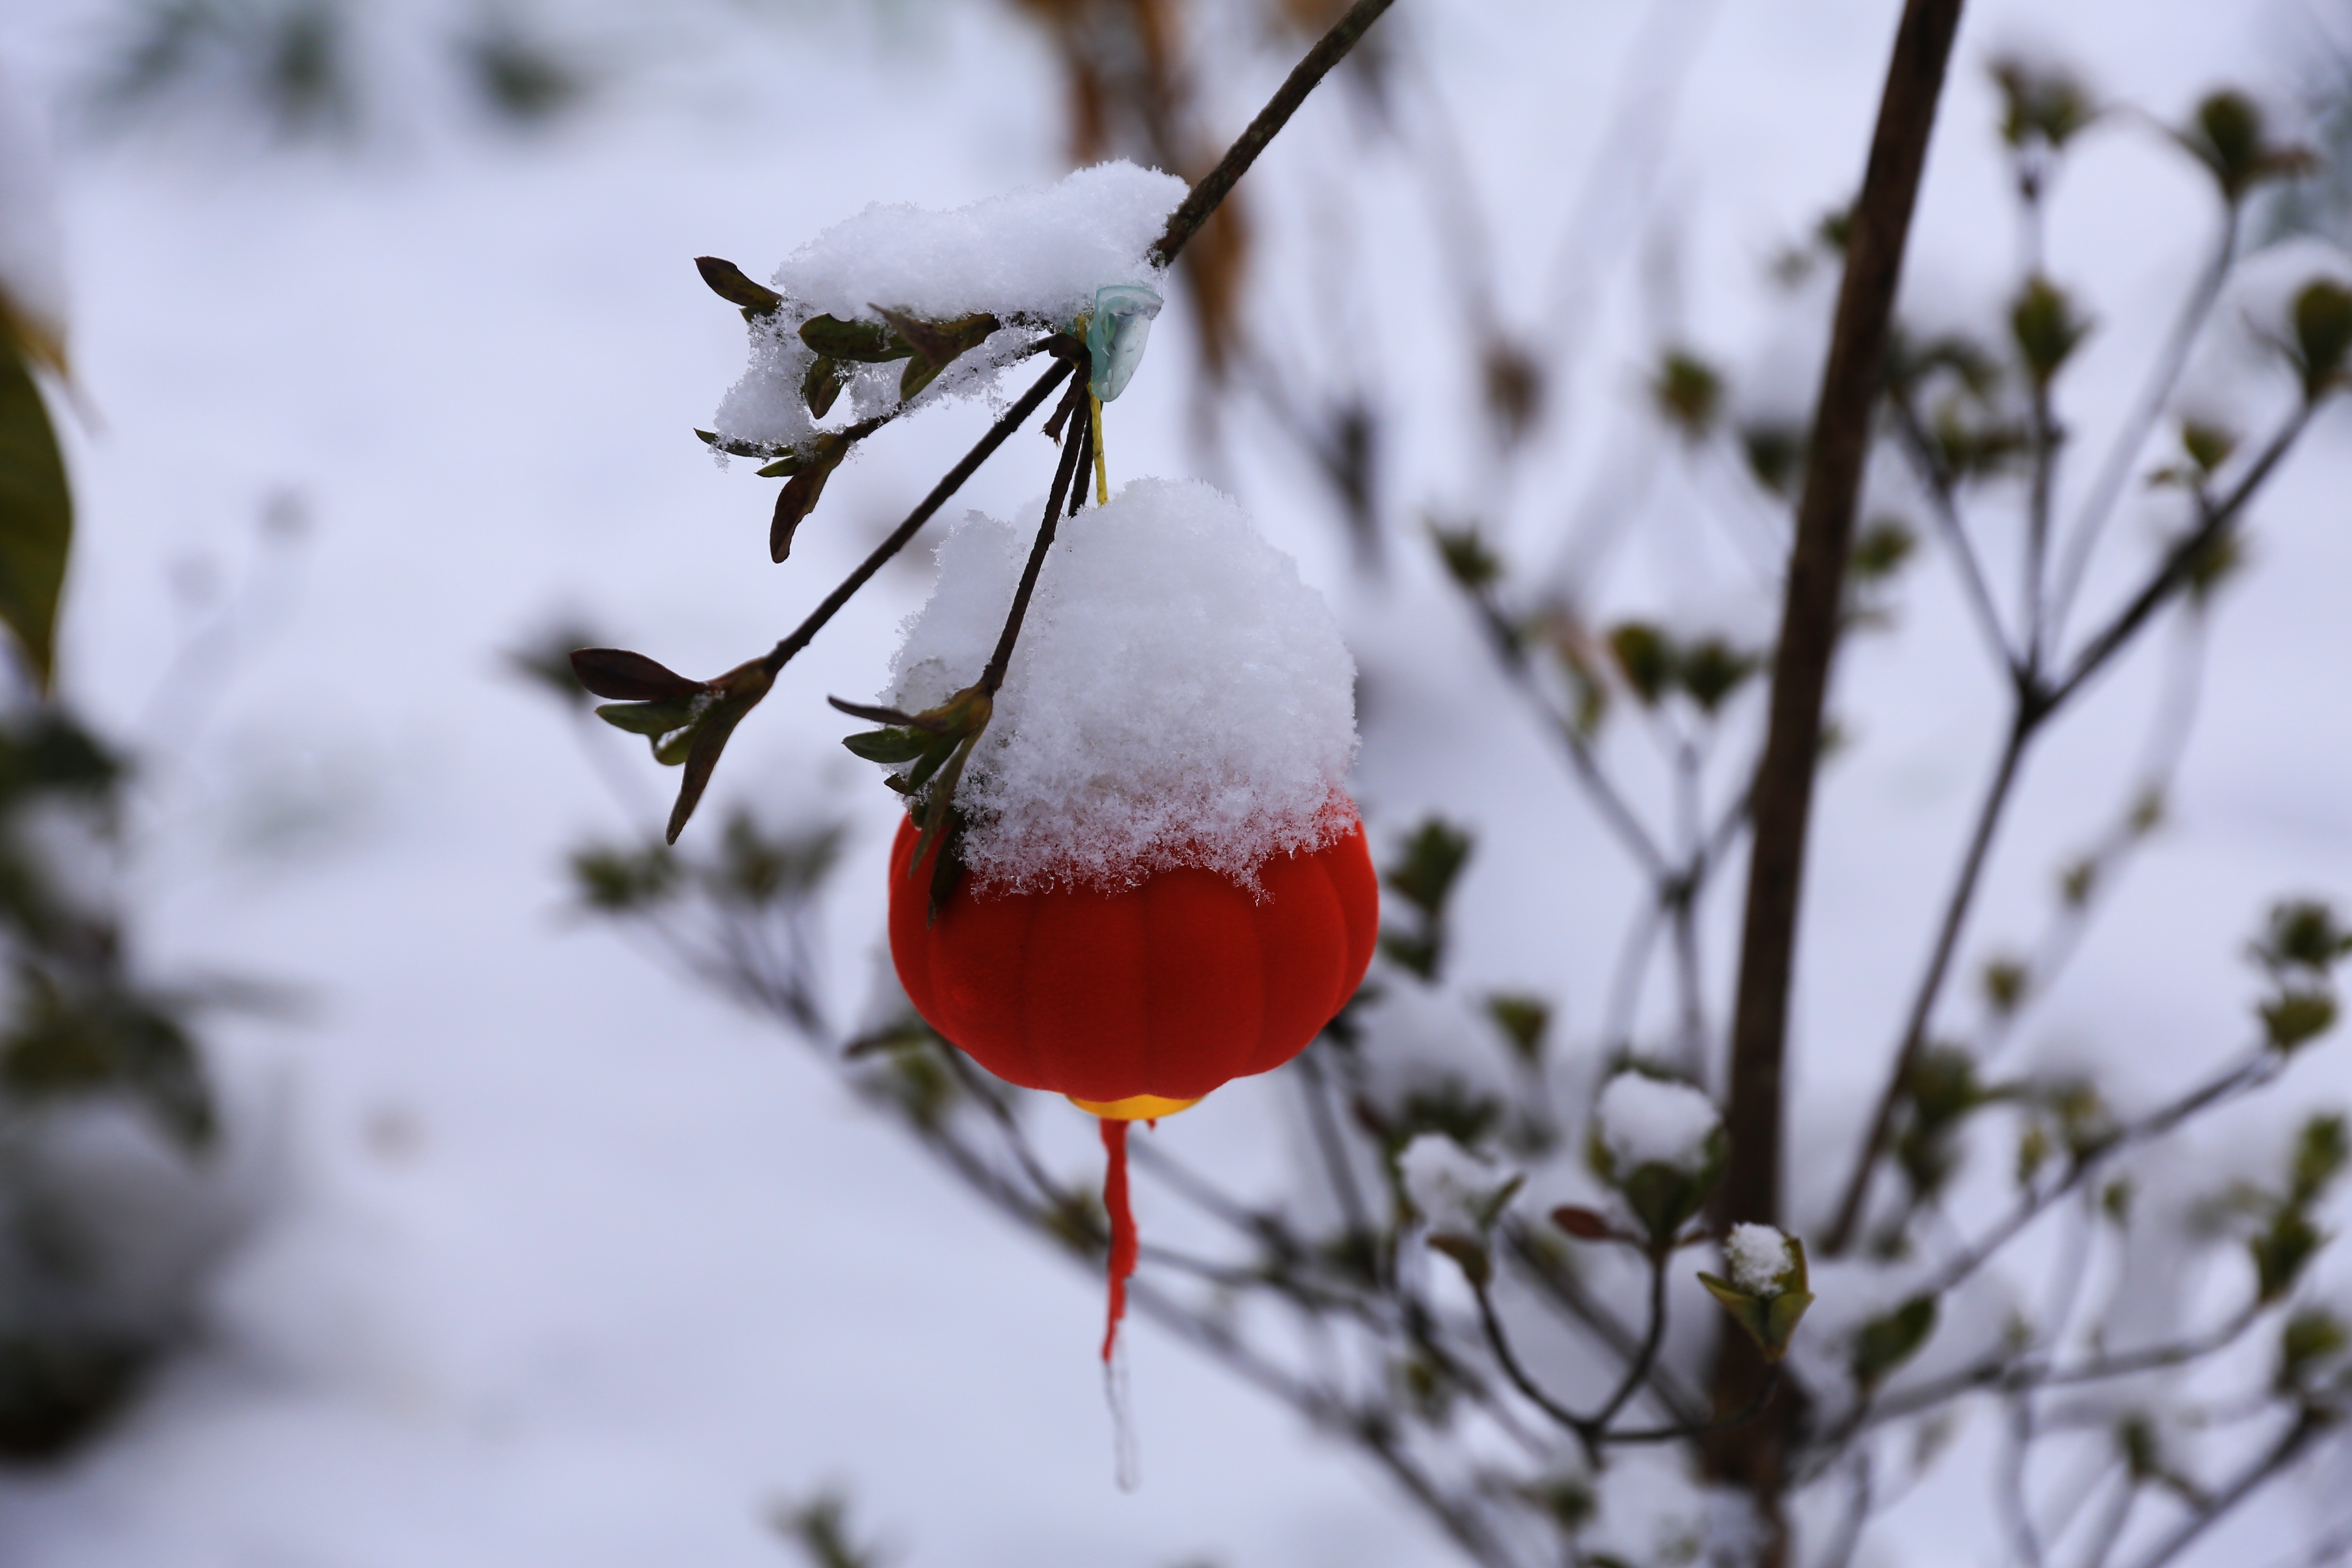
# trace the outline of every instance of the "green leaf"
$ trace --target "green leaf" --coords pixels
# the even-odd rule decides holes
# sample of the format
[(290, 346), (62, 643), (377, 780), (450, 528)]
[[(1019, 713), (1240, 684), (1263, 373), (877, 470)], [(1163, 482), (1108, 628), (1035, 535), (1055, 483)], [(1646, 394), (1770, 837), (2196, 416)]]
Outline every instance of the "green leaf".
[(2338, 1008), (2332, 995), (2317, 990), (2290, 990), (2261, 1006), (2260, 1013), (2270, 1043), (2282, 1052), (2290, 1051), (2329, 1030), (2336, 1022)]
[(53, 676), (57, 609), (72, 535), (71, 497), (53, 425), (26, 361), (16, 352), (0, 352), (0, 617), (14, 633), (39, 687), (46, 691)]
[(2239, 438), (2234, 432), (2215, 424), (2190, 419), (2183, 421), (2180, 429), (2181, 448), (2200, 472), (2210, 474), (2225, 463), (2237, 447)]
[(685, 774), (666, 830), (666, 841), (674, 844), (701, 799), (733, 728), (769, 693), (776, 676), (762, 660), (756, 659), (740, 666), (710, 683), (718, 698), (688, 733), (691, 738), (683, 760)]
[(671, 896), (678, 887), (679, 861), (660, 846), (649, 845), (634, 851), (599, 846), (575, 851), (570, 859), (577, 895), (592, 909), (609, 915), (637, 911)]
[(1475, 593), (1492, 585), (1503, 575), (1503, 563), (1484, 542), (1475, 525), (1455, 530), (1432, 527), (1431, 533), (1445, 569), (1458, 584)]
[(633, 733), (657, 738), (689, 724), (709, 703), (708, 693), (691, 697), (635, 703), (617, 703), (600, 705), (594, 710), (599, 718), (616, 728)]
[(1855, 541), (1849, 557), (1849, 570), (1858, 581), (1865, 583), (1878, 582), (1893, 576), (1911, 557), (1918, 544), (1916, 533), (1900, 519), (1882, 518), (1864, 528)]
[(937, 744), (937, 738), (908, 730), (886, 728), (845, 736), (842, 742), (853, 754), (873, 763), (896, 765), (914, 761)]
[(1913, 1357), (1931, 1335), (1937, 1324), (1938, 1310), (1936, 1298), (1922, 1295), (1911, 1298), (1891, 1312), (1867, 1321), (1856, 1333), (1849, 1363), (1856, 1382), (1868, 1388)]
[(819, 355), (834, 359), (866, 363), (881, 363), (907, 357), (916, 352), (913, 346), (877, 323), (844, 321), (828, 314), (815, 317), (803, 323), (798, 332), (803, 343)]
[(1676, 651), (1664, 632), (1645, 622), (1629, 621), (1615, 627), (1608, 634), (1607, 646), (1624, 678), (1644, 706), (1656, 704), (1673, 686), (1678, 661)]
[(1730, 695), (1762, 666), (1759, 657), (1736, 650), (1719, 638), (1709, 637), (1684, 650), (1677, 672), (1681, 685), (1704, 713), (1712, 716)]
[(2088, 332), (2089, 322), (2077, 314), (2066, 292), (2038, 274), (2029, 279), (2011, 310), (2011, 335), (2034, 385), (2046, 388)]
[(751, 279), (733, 262), (712, 257), (696, 258), (696, 268), (707, 285), (723, 299), (756, 315), (771, 313), (783, 303), (783, 296)]
[(1442, 914), (1454, 883), (1472, 851), (1472, 839), (1467, 833), (1435, 816), (1426, 819), (1402, 845), (1399, 854), (1383, 873), (1382, 883), (1415, 908), (1433, 918)]
[(2343, 1115), (2323, 1112), (2308, 1118), (2300, 1130), (2289, 1166), (2290, 1203), (2308, 1205), (2321, 1198), (2352, 1159), (2352, 1140)]
[(1488, 1016), (1503, 1032), (1521, 1061), (1531, 1067), (1538, 1064), (1542, 1057), (1551, 1013), (1549, 1004), (1538, 996), (1495, 993), (1486, 999), (1485, 1007)]
[(2315, 400), (2332, 386), (2339, 384), (2347, 351), (2352, 351), (2352, 291), (2335, 280), (2322, 278), (2307, 284), (2297, 293), (2292, 310), (2295, 357), (2306, 397)]
[(829, 477), (851, 450), (854, 443), (833, 435), (819, 436), (809, 454), (779, 493), (772, 519), (771, 542), (772, 561), (779, 563), (787, 559), (796, 529), (818, 503)]
[(2282, 1329), (2276, 1386), (2290, 1390), (2302, 1382), (2305, 1373), (2341, 1355), (2348, 1344), (2345, 1324), (2322, 1308), (2308, 1308), (2292, 1315)]
[(2003, 100), (2002, 140), (2012, 148), (2022, 148), (2037, 141), (2053, 150), (2061, 149), (2097, 114), (2085, 86), (2064, 68), (2030, 62), (2012, 55), (1994, 61), (1990, 70)]
[(803, 379), (802, 391), (804, 403), (813, 417), (822, 418), (829, 412), (852, 373), (852, 363), (819, 354), (812, 360)]
[(2268, 1228), (2250, 1238), (2249, 1250), (2256, 1269), (2259, 1299), (2264, 1305), (2279, 1300), (2291, 1290), (2305, 1267), (2324, 1245), (2326, 1238), (2301, 1208), (2284, 1205), (2277, 1212)]
[(1722, 403), (1723, 384), (1718, 371), (1688, 351), (1677, 349), (1666, 353), (1650, 387), (1659, 413), (1688, 439), (1696, 442), (1709, 433)]
[(798, 454), (789, 452), (782, 457), (766, 464), (757, 470), (757, 477), (767, 478), (786, 478), (797, 473), (803, 465), (803, 461)]
[(1740, 432), (1741, 447), (1752, 475), (1764, 489), (1785, 498), (1793, 499), (1807, 458), (1809, 433), (1801, 425), (1774, 421), (1760, 421), (1743, 427)]
[(617, 701), (642, 701), (689, 698), (705, 690), (705, 684), (679, 675), (646, 657), (628, 650), (610, 648), (582, 648), (569, 655), (574, 678), (592, 694)]

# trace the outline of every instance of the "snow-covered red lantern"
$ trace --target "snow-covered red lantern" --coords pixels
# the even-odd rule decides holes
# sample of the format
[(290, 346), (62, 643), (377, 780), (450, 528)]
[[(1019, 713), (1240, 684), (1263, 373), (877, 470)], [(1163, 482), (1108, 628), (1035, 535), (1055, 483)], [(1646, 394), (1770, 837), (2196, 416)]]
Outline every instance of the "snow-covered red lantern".
[[(890, 942), (896, 971), (916, 1009), (942, 1036), (1005, 1081), (1066, 1095), (1100, 1120), (1109, 1163), (1105, 1195), (1113, 1223), (1109, 1355), (1136, 1245), (1125, 1199), (1126, 1127), (1182, 1110), (1230, 1079), (1271, 1069), (1298, 1054), (1346, 1003), (1362, 978), (1377, 940), (1378, 885), (1343, 776), (1354, 754), (1353, 664), (1328, 609), (1234, 503), (1205, 484), (1145, 479), (1066, 521), (1047, 558), (1012, 663), (957, 790), (959, 874), (934, 908), (936, 839), (918, 866), (915, 824), (902, 826), (891, 857)], [(994, 643), (1029, 544), (1021, 531), (975, 515), (940, 546), (940, 586), (908, 627), (887, 700), (906, 713), (938, 708), (971, 681)]]

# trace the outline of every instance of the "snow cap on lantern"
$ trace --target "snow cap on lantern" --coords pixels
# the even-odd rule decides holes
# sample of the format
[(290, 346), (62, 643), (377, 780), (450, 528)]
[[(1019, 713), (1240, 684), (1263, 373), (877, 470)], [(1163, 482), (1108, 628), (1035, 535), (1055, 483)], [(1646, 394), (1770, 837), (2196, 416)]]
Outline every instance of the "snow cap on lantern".
[[(1329, 609), (1233, 501), (1205, 483), (1145, 479), (1064, 523), (1048, 557), (990, 725), (972, 756), (957, 799), (970, 823), (960, 851), (978, 892), (1132, 885), (1161, 868), (1199, 866), (1252, 888), (1269, 857), (1318, 851), (1354, 826), (1342, 782), (1356, 752), (1352, 660)], [(1030, 543), (1028, 531), (974, 514), (939, 547), (940, 584), (928, 605), (909, 621), (885, 701), (910, 712), (935, 706), (971, 681), (992, 649)]]

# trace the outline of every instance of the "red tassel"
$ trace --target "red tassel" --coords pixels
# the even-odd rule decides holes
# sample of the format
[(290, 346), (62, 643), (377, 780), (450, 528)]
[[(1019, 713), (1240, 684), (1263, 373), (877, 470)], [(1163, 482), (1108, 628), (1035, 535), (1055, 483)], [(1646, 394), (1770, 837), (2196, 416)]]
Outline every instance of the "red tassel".
[(1109, 1220), (1111, 1234), (1108, 1264), (1108, 1302), (1107, 1329), (1101, 1353), (1106, 1363), (1111, 1360), (1120, 1321), (1125, 1312), (1127, 1279), (1134, 1272), (1138, 1257), (1137, 1234), (1129, 1207), (1127, 1164), (1127, 1138), (1129, 1123), (1124, 1120), (1101, 1119), (1098, 1123), (1108, 1159), (1103, 1198)]

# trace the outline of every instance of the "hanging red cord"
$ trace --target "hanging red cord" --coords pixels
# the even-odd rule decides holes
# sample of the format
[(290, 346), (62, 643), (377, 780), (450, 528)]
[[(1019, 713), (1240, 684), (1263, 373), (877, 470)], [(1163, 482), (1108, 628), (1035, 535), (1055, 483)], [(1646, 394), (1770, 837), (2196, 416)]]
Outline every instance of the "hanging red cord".
[(1126, 1303), (1127, 1281), (1135, 1269), (1139, 1247), (1129, 1205), (1127, 1160), (1128, 1121), (1106, 1118), (1099, 1121), (1100, 1134), (1107, 1156), (1104, 1199), (1110, 1227), (1108, 1320), (1100, 1355), (1107, 1363), (1111, 1360)]

